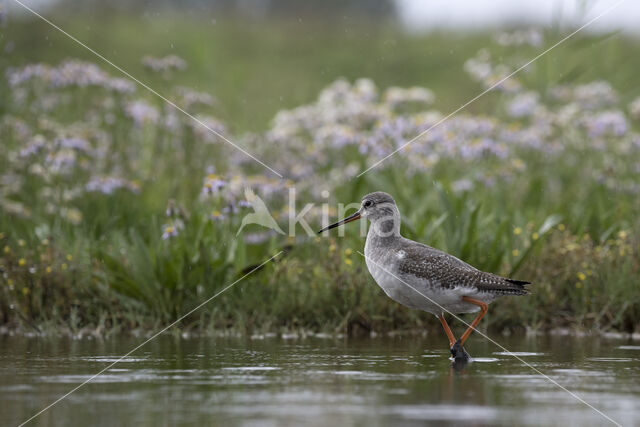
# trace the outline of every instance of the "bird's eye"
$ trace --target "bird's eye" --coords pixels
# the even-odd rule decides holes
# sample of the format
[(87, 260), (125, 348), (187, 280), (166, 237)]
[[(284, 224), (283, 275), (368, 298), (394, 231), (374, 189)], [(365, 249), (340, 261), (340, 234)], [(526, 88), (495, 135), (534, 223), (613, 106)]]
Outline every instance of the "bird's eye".
[(363, 205), (366, 208), (371, 206), (372, 205), (372, 201), (368, 200), (364, 202)]

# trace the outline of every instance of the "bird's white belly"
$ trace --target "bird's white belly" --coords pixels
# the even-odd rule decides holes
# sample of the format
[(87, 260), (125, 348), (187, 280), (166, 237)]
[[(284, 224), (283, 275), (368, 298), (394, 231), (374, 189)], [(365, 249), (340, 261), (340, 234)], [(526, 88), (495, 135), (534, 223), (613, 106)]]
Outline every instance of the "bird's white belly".
[(493, 301), (494, 297), (484, 292), (478, 292), (475, 288), (462, 287), (444, 288), (436, 284), (431, 284), (427, 280), (414, 277), (400, 279), (398, 273), (384, 266), (393, 264), (384, 262), (384, 260), (374, 260), (368, 257), (366, 260), (369, 271), (376, 282), (391, 299), (408, 307), (429, 312), (436, 315), (443, 313), (470, 313), (479, 311), (480, 307), (462, 300), (463, 295), (489, 303)]

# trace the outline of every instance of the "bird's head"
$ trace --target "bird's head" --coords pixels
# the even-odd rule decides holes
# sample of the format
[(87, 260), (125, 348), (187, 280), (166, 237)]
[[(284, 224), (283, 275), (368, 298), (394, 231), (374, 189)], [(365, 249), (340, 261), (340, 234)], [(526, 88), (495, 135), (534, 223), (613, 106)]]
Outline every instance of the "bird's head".
[(359, 210), (353, 214), (343, 219), (320, 230), (318, 234), (347, 223), (363, 218), (368, 218), (380, 234), (399, 234), (400, 224), (400, 214), (392, 196), (384, 192), (373, 192), (363, 197)]

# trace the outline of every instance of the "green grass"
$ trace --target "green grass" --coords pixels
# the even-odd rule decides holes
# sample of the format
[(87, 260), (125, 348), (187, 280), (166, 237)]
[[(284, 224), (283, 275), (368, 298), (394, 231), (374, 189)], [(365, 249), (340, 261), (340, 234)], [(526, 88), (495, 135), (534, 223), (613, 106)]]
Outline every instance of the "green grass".
[[(259, 188), (267, 178), (246, 178), (266, 171), (231, 160), (231, 148), (205, 142), (182, 116), (174, 134), (158, 123), (138, 126), (124, 113), (128, 95), (113, 95), (99, 88), (65, 90), (60, 106), (48, 112), (36, 106), (48, 91), (32, 84), (25, 106), (15, 102), (5, 80), (0, 87), (3, 143), (0, 153), (1, 175), (18, 178), (19, 191), (5, 178), (0, 185), (0, 322), (14, 328), (127, 330), (133, 328), (154, 328), (169, 323), (285, 247), (290, 248), (273, 263), (250, 275), (180, 325), (184, 329), (248, 332), (295, 330), (357, 333), (439, 328), (431, 316), (396, 305), (373, 283), (359, 254), (364, 244), (352, 228), (344, 238), (319, 239), (299, 237), (294, 241), (276, 236), (256, 245), (235, 237), (243, 213), (212, 220), (227, 205), (223, 197), (201, 199), (203, 179), (210, 164), (227, 177), (238, 175)], [(356, 202), (368, 191), (383, 190), (393, 194), (404, 216), (403, 234), (452, 253), (480, 268), (534, 282), (530, 297), (501, 299), (484, 324), (495, 329), (572, 327), (581, 329), (635, 331), (640, 317), (637, 290), (640, 203), (637, 194), (614, 190), (593, 177), (600, 170), (616, 183), (637, 180), (638, 153), (611, 141), (604, 152), (593, 147), (575, 122), (553, 132), (567, 149), (561, 157), (527, 149), (517, 151), (518, 158), (443, 159), (431, 168), (410, 175), (406, 159), (396, 156), (386, 166), (359, 178), (331, 184), (331, 201)], [(465, 61), (486, 47), (498, 61), (517, 65), (536, 55), (541, 48), (495, 46), (489, 33), (406, 35), (389, 23), (249, 22), (175, 14), (150, 18), (113, 14), (78, 16), (53, 13), (53, 21), (162, 93), (174, 98), (177, 86), (187, 86), (216, 95), (216, 105), (189, 110), (218, 117), (226, 125), (225, 134), (257, 150), (244, 132), (253, 132), (259, 141), (276, 112), (315, 101), (321, 89), (339, 77), (372, 79), (379, 86), (426, 86), (436, 93), (435, 107), (445, 115), (483, 90), (463, 70)], [(554, 105), (548, 91), (552, 86), (606, 80), (618, 91), (622, 109), (640, 94), (636, 70), (640, 64), (640, 42), (614, 34), (576, 37), (544, 56), (519, 77), (526, 87), (540, 94), (543, 105)], [(13, 44), (12, 52), (0, 58), (2, 71), (37, 61), (55, 65), (69, 57), (100, 63), (92, 54), (40, 21), (9, 21), (2, 32), (1, 45)], [(16, 155), (37, 133), (49, 142), (60, 136), (83, 135), (95, 146), (108, 148), (102, 156), (79, 154), (68, 175), (38, 176), (33, 167), (48, 164), (44, 154), (22, 161)], [(110, 195), (83, 192), (78, 198), (65, 198), (80, 184), (84, 185), (94, 174), (119, 176), (139, 188), (138, 192), (119, 190)], [(143, 68), (140, 58), (172, 53), (184, 58), (189, 66), (169, 81)], [(490, 93), (464, 111), (505, 121), (506, 94)], [(456, 180), (507, 172), (510, 177), (465, 193), (454, 190)], [(355, 151), (335, 152), (328, 169), (340, 170), (351, 161), (364, 167), (365, 159)], [(319, 171), (312, 182), (296, 182), (302, 193), (298, 203), (314, 201), (312, 189), (322, 186), (327, 171)], [(268, 204), (279, 211), (284, 206), (285, 182), (268, 182), (278, 193)], [(161, 111), (163, 103), (140, 88), (136, 95)], [(165, 209), (172, 198), (184, 212), (167, 219)], [(163, 230), (170, 224), (181, 227), (176, 238), (162, 239)], [(269, 146), (263, 154), (274, 161), (287, 155)], [(17, 120), (34, 131), (30, 137), (21, 136)], [(563, 34), (547, 33), (545, 46), (561, 38)], [(118, 72), (101, 63), (101, 68), (118, 78)], [(303, 137), (310, 150), (316, 149), (312, 138)], [(514, 169), (514, 159), (527, 166), (522, 170)], [(258, 226), (249, 226), (248, 233), (263, 231)]]

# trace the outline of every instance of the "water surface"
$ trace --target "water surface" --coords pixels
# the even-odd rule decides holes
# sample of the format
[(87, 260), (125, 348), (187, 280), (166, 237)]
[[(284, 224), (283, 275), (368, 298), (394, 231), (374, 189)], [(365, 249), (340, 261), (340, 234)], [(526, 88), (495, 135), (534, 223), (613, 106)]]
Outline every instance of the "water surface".
[[(634, 341), (560, 337), (498, 338), (499, 342), (519, 357), (521, 361), (478, 337), (472, 337), (466, 348), (476, 360), (459, 372), (451, 368), (444, 339), (407, 337), (348, 340), (311, 338), (296, 340), (278, 339), (184, 338), (162, 335), (38, 417), (30, 425), (72, 426), (77, 425), (300, 425), (423, 425), (430, 422), (446, 425), (612, 425), (598, 413), (521, 362), (530, 364), (623, 425), (640, 425), (640, 343)], [(0, 337), (0, 425), (17, 425), (141, 343), (143, 338), (118, 338), (114, 340), (7, 337)]]

